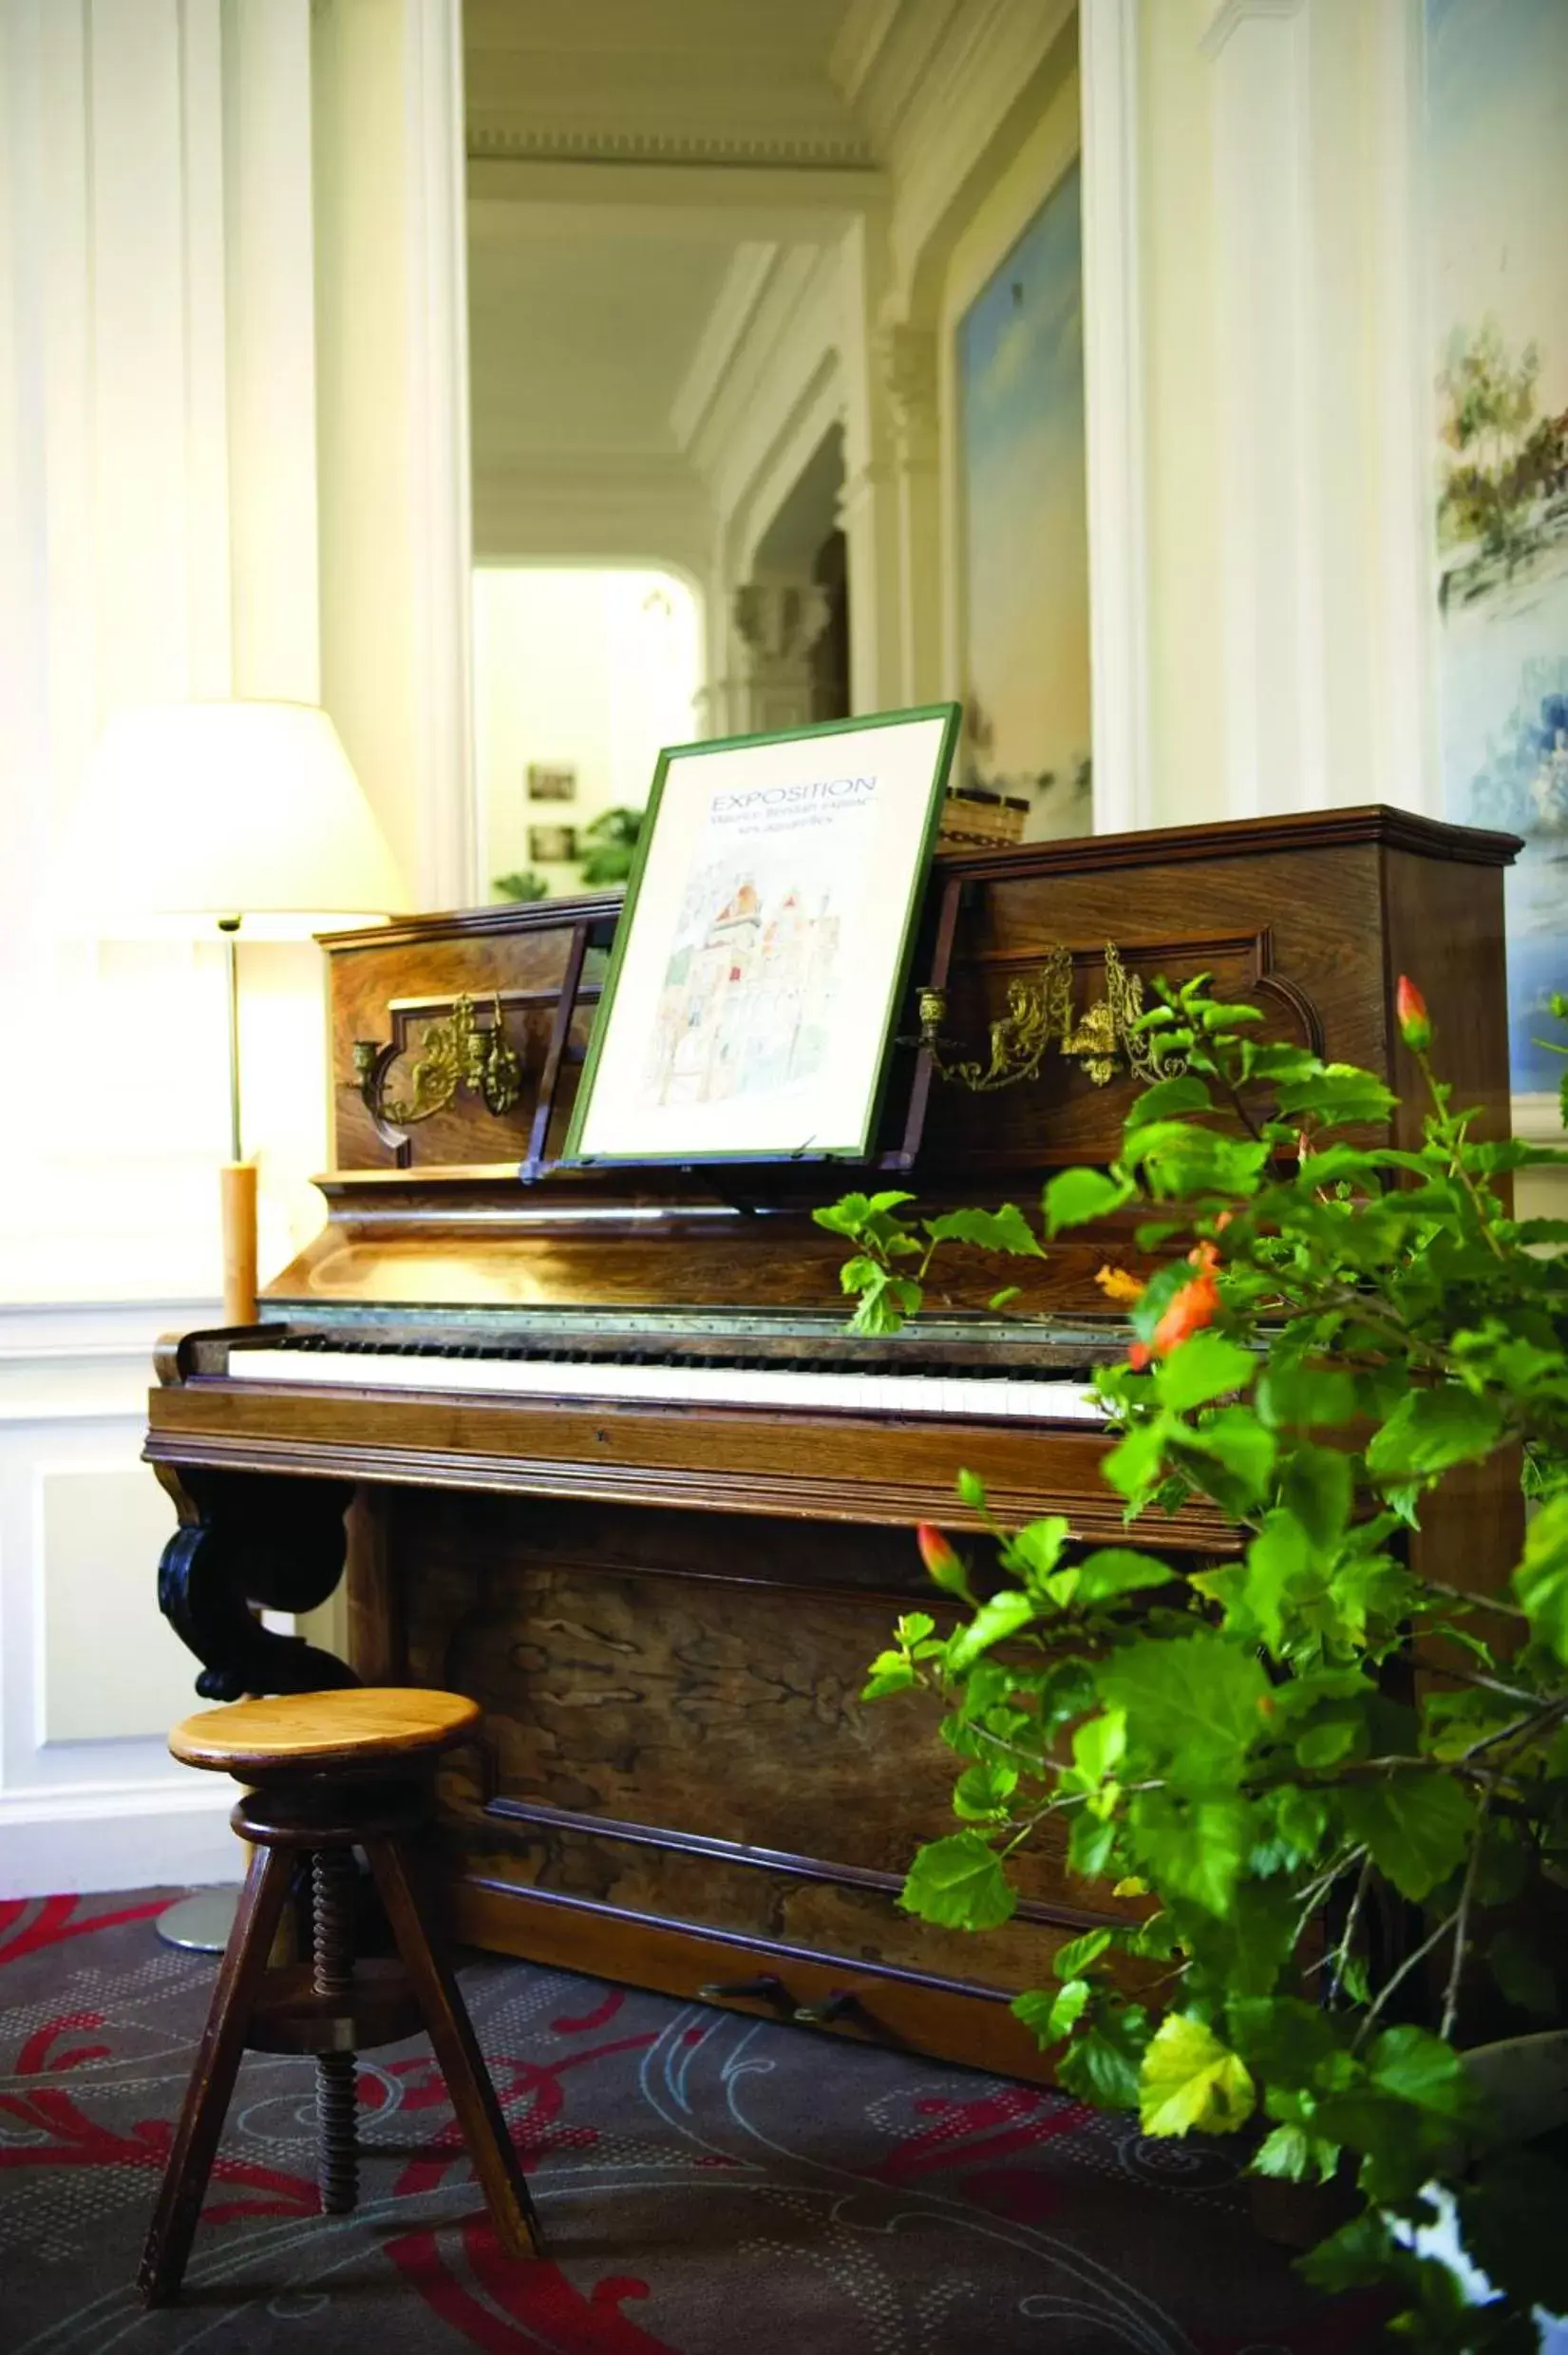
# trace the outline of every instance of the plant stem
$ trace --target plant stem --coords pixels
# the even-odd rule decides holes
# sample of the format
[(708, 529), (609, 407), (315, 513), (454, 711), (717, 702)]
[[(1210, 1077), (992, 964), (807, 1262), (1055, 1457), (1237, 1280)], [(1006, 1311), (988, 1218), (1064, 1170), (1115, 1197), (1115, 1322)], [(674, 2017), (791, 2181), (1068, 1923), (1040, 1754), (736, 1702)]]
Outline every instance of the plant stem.
[(1377, 1992), (1356, 2034), (1352, 2049), (1358, 2051), (1376, 2019), (1394, 1991), (1411, 1972), (1443, 1940), (1455, 1927), (1460, 1917), (1458, 1908), (1408, 1956)]
[(1483, 1799), (1473, 1838), (1456, 1915), (1454, 1946), (1439, 2033), (1445, 2042), (1450, 2037), (1458, 2012), (1463, 1970), (1468, 1945), (1469, 1921), (1491, 1796), (1489, 1792)]

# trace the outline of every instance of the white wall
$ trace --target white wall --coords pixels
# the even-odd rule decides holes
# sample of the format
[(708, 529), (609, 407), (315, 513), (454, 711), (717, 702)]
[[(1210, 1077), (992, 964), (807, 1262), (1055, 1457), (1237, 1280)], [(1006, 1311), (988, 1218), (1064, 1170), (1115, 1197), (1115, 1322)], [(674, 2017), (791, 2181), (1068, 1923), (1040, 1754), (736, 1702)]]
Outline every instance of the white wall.
[[(51, 844), (106, 713), (124, 702), (236, 693), (326, 698), (351, 741), (368, 791), (424, 883), (468, 896), (457, 861), (467, 813), (463, 598), (441, 581), (463, 579), (462, 337), (445, 335), (444, 374), (424, 365), (444, 305), (461, 317), (461, 135), (452, 0), (0, 0), (0, 995), (16, 1016), (0, 1169), (0, 1892), (85, 1889), (233, 1871), (225, 1789), (172, 1767), (162, 1731), (193, 1703), (194, 1667), (156, 1612), (155, 1563), (173, 1513), (139, 1457), (155, 1335), (216, 1320), (218, 1267), (215, 1169), (226, 1138), (222, 980), (217, 949), (80, 940), (51, 867)], [(243, 952), (245, 1126), (261, 1160), (264, 1274), (319, 1225), (325, 1100), (319, 954), (309, 946)], [(374, 499), (350, 497), (342, 475), (367, 404), (400, 423)], [(356, 265), (370, 281), (354, 321), (373, 328), (374, 384), (333, 336)], [(398, 198), (361, 256), (353, 205), (336, 200), (354, 177)], [(331, 249), (325, 250), (312, 121), (331, 104)], [(364, 723), (374, 690), (402, 731), (394, 758)], [(376, 46), (378, 79), (332, 77)]]
[[(482, 899), (497, 875), (534, 866), (558, 894), (580, 888), (576, 866), (543, 864), (528, 854), (530, 826), (567, 825), (580, 831), (607, 807), (643, 807), (661, 746), (692, 740), (702, 658), (701, 614), (690, 585), (669, 574), (637, 570), (480, 568), (474, 574), (475, 736)], [(531, 764), (576, 768), (578, 792), (572, 802), (529, 802), (525, 775)]]

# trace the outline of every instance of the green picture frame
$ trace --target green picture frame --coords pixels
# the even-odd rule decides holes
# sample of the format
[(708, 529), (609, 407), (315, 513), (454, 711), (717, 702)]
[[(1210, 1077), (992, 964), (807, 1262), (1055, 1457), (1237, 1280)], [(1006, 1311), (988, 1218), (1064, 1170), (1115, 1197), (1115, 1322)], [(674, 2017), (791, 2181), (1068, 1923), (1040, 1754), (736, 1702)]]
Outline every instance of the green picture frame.
[[(665, 748), (660, 753), (563, 1150), (563, 1164), (580, 1167), (688, 1166), (814, 1160), (853, 1163), (871, 1157), (880, 1115), (895, 1025), (907, 986), (918, 919), (961, 724), (961, 705), (946, 701), (768, 733), (741, 735)], [(607, 1074), (623, 1094), (631, 1033), (616, 1024), (629, 965), (635, 948), (643, 1009), (650, 961), (662, 978), (672, 973), (676, 920), (666, 877), (657, 907), (646, 895), (651, 866), (660, 856), (662, 814), (675, 810), (673, 796), (690, 777), (693, 792), (704, 783), (702, 764), (723, 755), (731, 794), (738, 776), (777, 774), (781, 748), (866, 736), (901, 728), (930, 741), (888, 740), (904, 771), (874, 819), (878, 827), (897, 829), (901, 855), (901, 892), (891, 905), (873, 910), (878, 986), (858, 990), (852, 1018), (871, 1026), (856, 1044), (864, 1086), (856, 1085), (855, 1132), (818, 1145), (812, 1133), (788, 1143), (746, 1144), (744, 1119), (736, 1123), (734, 1144), (714, 1140), (715, 1120), (693, 1121), (690, 1141), (619, 1149), (594, 1145), (595, 1092)], [(880, 788), (880, 776), (818, 780), (800, 793), (869, 784), (872, 799)], [(869, 804), (863, 795), (842, 825), (851, 840)], [(695, 844), (690, 806), (682, 800), (680, 824)], [(785, 788), (770, 784), (750, 788), (777, 800)], [(708, 786), (708, 842), (718, 803)], [(822, 821), (829, 826), (841, 817), (836, 803)], [(670, 1121), (652, 1113), (649, 1125), (668, 1129)], [(831, 853), (826, 841), (817, 848), (819, 864)], [(749, 752), (761, 756), (752, 765), (733, 758)]]

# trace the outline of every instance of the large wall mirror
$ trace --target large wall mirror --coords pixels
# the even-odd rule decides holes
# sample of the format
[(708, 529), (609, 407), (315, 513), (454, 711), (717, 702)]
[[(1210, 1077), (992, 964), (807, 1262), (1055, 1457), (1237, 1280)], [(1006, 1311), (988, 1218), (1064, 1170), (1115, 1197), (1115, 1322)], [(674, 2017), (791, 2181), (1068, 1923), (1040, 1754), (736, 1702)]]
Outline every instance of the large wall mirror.
[(958, 694), (971, 716), (956, 774), (955, 831), (984, 841), (1077, 833), (1093, 825), (1084, 427), (1077, 18), (1067, 0), (1002, 0), (979, 39), (966, 6), (829, 0), (466, 0), (464, 20), (475, 578), (476, 892), (480, 898), (570, 890), (611, 875), (663, 742), (763, 731)]

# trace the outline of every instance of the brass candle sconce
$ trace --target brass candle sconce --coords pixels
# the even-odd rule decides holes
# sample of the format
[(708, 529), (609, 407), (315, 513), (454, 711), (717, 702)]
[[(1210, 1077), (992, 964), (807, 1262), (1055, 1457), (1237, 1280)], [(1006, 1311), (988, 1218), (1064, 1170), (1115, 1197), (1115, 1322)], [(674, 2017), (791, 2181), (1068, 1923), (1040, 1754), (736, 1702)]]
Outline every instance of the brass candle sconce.
[(487, 1025), (479, 1021), (472, 999), (462, 994), (452, 1001), (450, 1013), (426, 1027), (411, 1070), (409, 1095), (393, 1099), (385, 1093), (391, 1068), (403, 1053), (402, 1041), (356, 1040), (353, 1045), (354, 1071), (363, 1100), (377, 1124), (404, 1130), (447, 1109), (463, 1088), (478, 1094), (493, 1116), (502, 1114), (520, 1100), (523, 1070), (506, 1039), (499, 996), (494, 998), (492, 1019)]
[(1007, 1011), (989, 1026), (989, 1060), (964, 1056), (942, 1034), (948, 1004), (946, 990), (929, 987), (918, 994), (919, 1045), (930, 1053), (942, 1078), (974, 1092), (990, 1092), (1034, 1078), (1052, 1050), (1080, 1064), (1094, 1086), (1105, 1087), (1123, 1069), (1148, 1083), (1182, 1071), (1184, 1058), (1161, 1055), (1154, 1040), (1135, 1028), (1144, 1010), (1143, 981), (1126, 972), (1115, 943), (1105, 946), (1105, 996), (1090, 1003), (1080, 1021), (1073, 1011), (1073, 954), (1067, 946), (1052, 947), (1039, 971), (1014, 977), (1007, 986)]

